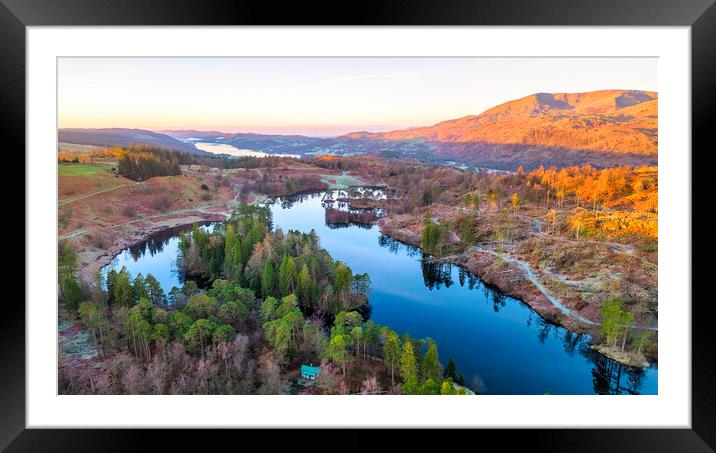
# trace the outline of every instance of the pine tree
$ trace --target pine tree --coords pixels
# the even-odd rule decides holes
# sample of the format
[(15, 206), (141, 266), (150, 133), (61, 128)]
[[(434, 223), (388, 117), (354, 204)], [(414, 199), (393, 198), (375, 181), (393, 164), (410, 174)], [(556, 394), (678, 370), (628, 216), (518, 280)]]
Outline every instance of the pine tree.
[(347, 345), (346, 338), (342, 335), (335, 335), (330, 339), (328, 353), (329, 358), (332, 360), (334, 364), (341, 366), (343, 374), (345, 375), (346, 368), (346, 364), (350, 361), (347, 350)]
[(296, 270), (295, 265), (295, 261), (292, 256), (284, 255), (282, 262), (279, 268), (279, 290), (282, 295), (287, 295), (291, 293), (295, 290)]
[(133, 289), (133, 302), (137, 304), (140, 299), (150, 297), (148, 288), (145, 280), (142, 273), (138, 273), (135, 277), (132, 283)]
[(311, 286), (312, 282), (310, 273), (305, 262), (298, 276), (297, 289), (297, 294), (299, 303), (305, 307), (309, 307), (312, 306), (311, 293)]
[(428, 347), (425, 355), (423, 359), (422, 368), (423, 380), (433, 379), (437, 382), (440, 378), (440, 368), (438, 351), (436, 343), (432, 339), (428, 338)]
[(93, 335), (95, 344), (99, 352), (103, 357), (105, 354), (105, 344), (104, 340), (105, 332), (108, 322), (104, 314), (104, 306), (100, 303), (88, 302), (84, 302), (79, 305), (78, 313), (80, 318), (87, 328)]
[(336, 267), (334, 287), (336, 292), (340, 298), (344, 299), (350, 289), (353, 282), (353, 278), (351, 269), (348, 266), (341, 262), (338, 262)]
[(273, 268), (272, 264), (269, 259), (265, 261), (262, 276), (262, 292), (265, 298), (266, 297), (273, 295), (274, 280), (273, 273)]
[(82, 296), (82, 289), (75, 275), (77, 269), (76, 254), (73, 248), (67, 242), (63, 241), (59, 243), (58, 254), (58, 272), (59, 294), (60, 299), (67, 308), (73, 310), (77, 310)]
[(417, 379), (417, 364), (413, 345), (411, 341), (405, 341), (403, 345), (400, 361), (400, 369), (403, 380), (404, 383), (412, 379)]
[(449, 360), (444, 372), (444, 376), (447, 378), (452, 378), (450, 379), (456, 380), (458, 376), (457, 374), (457, 370), (455, 362), (452, 356)]
[(602, 322), (601, 333), (605, 336), (607, 344), (609, 344), (614, 347), (618, 338), (620, 330), (620, 322), (622, 315), (621, 300), (617, 298), (605, 300), (601, 309), (602, 317)]
[(394, 378), (394, 370), (400, 363), (400, 349), (399, 338), (395, 332), (386, 328), (383, 350), (384, 354), (384, 359), (390, 368), (391, 372), (391, 385), (395, 385)]
[(121, 267), (123, 268), (118, 272), (113, 285), (113, 300), (117, 305), (128, 307), (133, 305), (134, 291), (129, 280), (129, 274), (125, 267)]
[(162, 305), (166, 303), (166, 296), (160, 284), (156, 278), (150, 273), (148, 273), (145, 280), (151, 302), (156, 305)]
[(624, 330), (622, 343), (621, 347), (621, 351), (623, 354), (628, 337), (629, 331), (634, 320), (634, 315), (630, 311), (626, 310), (622, 310), (619, 321), (620, 321), (620, 325)]

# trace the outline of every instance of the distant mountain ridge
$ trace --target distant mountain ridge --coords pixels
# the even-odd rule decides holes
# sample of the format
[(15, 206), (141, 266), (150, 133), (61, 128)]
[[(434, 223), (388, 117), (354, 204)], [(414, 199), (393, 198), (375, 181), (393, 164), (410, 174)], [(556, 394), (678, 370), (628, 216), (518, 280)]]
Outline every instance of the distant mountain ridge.
[(657, 163), (658, 141), (658, 93), (638, 90), (602, 90), (582, 93), (537, 93), (492, 107), (482, 113), (444, 121), (428, 127), (419, 127), (380, 133), (362, 131), (349, 133), (335, 138), (323, 138), (294, 135), (273, 135), (195, 131), (162, 131), (171, 136), (184, 139), (191, 137), (209, 139), (221, 136), (221, 142), (231, 144), (239, 148), (279, 153), (313, 154), (318, 153), (345, 154), (369, 154), (414, 158), (430, 161), (453, 161), (472, 165), (512, 170), (521, 165), (527, 169), (543, 166), (564, 166), (589, 164), (599, 167), (622, 165), (652, 165)]
[[(493, 107), (478, 115), (471, 115), (438, 123), (432, 126), (371, 134), (363, 132), (347, 134), (345, 138), (364, 140), (401, 140), (421, 138), (434, 143), (468, 144), (473, 143), (480, 149), (490, 145), (531, 145), (583, 151), (656, 155), (658, 146), (658, 94), (654, 92), (631, 90), (604, 90), (584, 93), (537, 93)], [(447, 154), (459, 147), (446, 148)]]
[(239, 149), (246, 149), (281, 154), (298, 154), (303, 155), (322, 150), (329, 149), (338, 142), (332, 138), (313, 137), (300, 135), (287, 135), (248, 133), (239, 132), (233, 133), (214, 131), (182, 130), (164, 130), (160, 132), (177, 139), (187, 141), (191, 140), (198, 142), (204, 141), (212, 143), (222, 143), (231, 145)]
[(195, 154), (206, 154), (193, 145), (182, 141), (164, 134), (140, 129), (118, 128), (102, 128), (98, 129), (78, 128), (64, 128), (58, 130), (58, 142), (77, 144), (101, 146), (128, 146), (135, 144), (153, 145), (168, 149), (177, 150), (184, 152)]
[(638, 90), (602, 90), (582, 93), (537, 93), (498, 105), (479, 114), (443, 121), (433, 125), (379, 133), (359, 131), (332, 138), (288, 135), (189, 130), (165, 130), (154, 132), (132, 129), (63, 129), (59, 131), (60, 141), (83, 144), (119, 144), (123, 146), (136, 142), (200, 153), (191, 142), (198, 141), (229, 144), (239, 148), (273, 153), (306, 155), (325, 154), (348, 155), (367, 154), (391, 157), (404, 157), (436, 162), (450, 161), (477, 166), (509, 170), (522, 166), (527, 170), (543, 166), (565, 166), (589, 164), (597, 167), (653, 165), (657, 164), (658, 144), (658, 93)]

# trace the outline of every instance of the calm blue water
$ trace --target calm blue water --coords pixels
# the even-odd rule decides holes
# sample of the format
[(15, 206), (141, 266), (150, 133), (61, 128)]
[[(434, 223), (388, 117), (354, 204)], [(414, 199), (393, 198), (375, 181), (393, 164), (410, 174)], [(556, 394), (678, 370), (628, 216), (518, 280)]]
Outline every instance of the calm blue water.
[[(133, 278), (140, 272), (145, 276), (150, 273), (158, 280), (167, 296), (172, 287), (182, 288), (183, 284), (183, 277), (176, 264), (176, 259), (179, 252), (179, 234), (191, 229), (191, 225), (166, 229), (153, 235), (148, 239), (124, 250), (113, 259), (111, 263), (100, 270), (104, 278), (111, 268), (118, 271), (125, 266)], [(210, 223), (199, 227), (207, 231), (211, 229)]]
[[(624, 393), (657, 394), (657, 370), (655, 366), (642, 370), (621, 365), (588, 349), (589, 336), (574, 334), (563, 328), (546, 323), (525, 304), (486, 287), (477, 278), (455, 266), (437, 266), (424, 259), (419, 250), (391, 240), (381, 235), (377, 227), (353, 226), (333, 228), (325, 224), (320, 193), (284, 200), (279, 200), (271, 206), (275, 228), (292, 229), (307, 232), (314, 228), (321, 240), (321, 246), (329, 251), (333, 257), (347, 263), (355, 273), (368, 272), (372, 281), (371, 303), (373, 320), (400, 333), (407, 332), (414, 337), (431, 337), (437, 342), (442, 363), (453, 357), (468, 386), (487, 394), (571, 394)], [(181, 286), (179, 274), (173, 269), (178, 250), (178, 240), (175, 232), (162, 240), (163, 248), (158, 252), (155, 240), (153, 256), (149, 250), (135, 261), (131, 253), (125, 252), (117, 258), (116, 266), (126, 265), (131, 274), (152, 272), (168, 293), (172, 286)]]

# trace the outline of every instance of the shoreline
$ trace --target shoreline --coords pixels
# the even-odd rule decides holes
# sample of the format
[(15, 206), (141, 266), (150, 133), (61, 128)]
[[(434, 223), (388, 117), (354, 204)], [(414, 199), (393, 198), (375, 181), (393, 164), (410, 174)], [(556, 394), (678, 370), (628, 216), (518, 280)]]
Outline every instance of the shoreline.
[[(547, 321), (575, 332), (587, 332), (588, 330), (576, 322), (565, 322), (560, 312), (534, 284), (527, 279), (525, 273), (515, 265), (503, 263), (504, 268), (496, 272), (489, 268), (497, 264), (497, 257), (488, 251), (476, 249), (472, 251), (471, 255), (465, 252), (441, 257), (431, 256), (434, 261), (441, 263), (457, 265), (462, 267), (479, 278), (484, 284), (497, 290), (507, 296), (516, 299), (525, 304)], [(384, 228), (384, 224), (377, 223), (380, 227), (380, 233), (403, 244), (422, 250), (420, 242), (412, 234), (401, 229), (396, 230)], [(509, 276), (513, 279), (507, 284), (506, 278), (508, 273), (517, 274)], [(535, 290), (529, 290), (530, 285)], [(568, 316), (566, 320), (572, 320)]]
[[(528, 276), (526, 270), (517, 264), (514, 259), (505, 253), (502, 264), (498, 263), (498, 257), (491, 251), (472, 246), (471, 250), (442, 257), (432, 256), (436, 262), (461, 266), (476, 276), (486, 285), (525, 304), (547, 322), (554, 324), (576, 333), (586, 333), (593, 337), (593, 329), (599, 326), (597, 322), (587, 319), (567, 308), (562, 306), (570, 315), (564, 313)], [(382, 234), (403, 244), (422, 250), (421, 243), (413, 233), (398, 229), (385, 228), (387, 216), (376, 222)], [(616, 354), (604, 345), (599, 343), (591, 343), (590, 348), (597, 352), (624, 365), (642, 368), (650, 367), (652, 362), (647, 359), (644, 361), (636, 359), (630, 355)], [(659, 331), (655, 328), (634, 326), (632, 328)]]
[[(86, 245), (77, 251), (78, 265), (78, 276), (80, 280), (90, 284), (95, 284), (95, 274), (103, 267), (107, 265), (124, 250), (147, 240), (153, 235), (171, 228), (185, 227), (197, 223), (225, 221), (231, 215), (232, 207), (237, 201), (237, 196), (223, 203), (180, 210), (133, 220), (122, 224), (84, 230), (80, 229), (73, 232), (58, 236), (58, 240), (71, 240), (92, 232), (99, 230), (109, 231), (115, 233), (111, 246), (105, 249), (101, 249)], [(255, 204), (265, 200), (266, 196), (251, 193), (249, 204)]]
[[(530, 279), (527, 271), (517, 264), (515, 259), (505, 253), (500, 264), (495, 252), (476, 246), (467, 251), (442, 257), (433, 256), (437, 262), (461, 266), (476, 276), (485, 284), (525, 304), (546, 321), (577, 333), (587, 333), (600, 324), (576, 314), (564, 314), (572, 311), (562, 305), (563, 310), (556, 306), (549, 296)], [(78, 252), (79, 275), (84, 281), (94, 283), (94, 277), (101, 268), (111, 263), (123, 250), (147, 240), (153, 235), (171, 228), (187, 227), (195, 223), (224, 221), (230, 216), (229, 201), (222, 210), (211, 212), (204, 211), (199, 208), (185, 213), (180, 217), (172, 217), (172, 213), (150, 219), (139, 219), (135, 222), (149, 221), (151, 225), (140, 227), (133, 231), (118, 235), (118, 241), (114, 242), (111, 247), (103, 251), (85, 250)], [(386, 228), (386, 222), (391, 217), (383, 217), (372, 223), (379, 227), (379, 232), (394, 240), (421, 250), (421, 242), (415, 234), (399, 229)], [(643, 367), (649, 366), (649, 362), (640, 363), (632, 359), (602, 352), (600, 344), (595, 343), (590, 346), (597, 352), (625, 365)], [(253, 193), (248, 204), (254, 205), (265, 203), (275, 198)], [(329, 189), (287, 195), (283, 197), (312, 193), (322, 193)], [(105, 229), (124, 228), (126, 224), (103, 228)]]
[(175, 219), (166, 219), (165, 222), (158, 222), (150, 226), (138, 229), (131, 232), (131, 237), (126, 237), (123, 235), (117, 235), (118, 240), (113, 243), (111, 247), (101, 252), (94, 250), (84, 250), (77, 253), (78, 257), (79, 267), (78, 274), (83, 281), (94, 283), (94, 275), (101, 269), (112, 262), (115, 258), (125, 250), (131, 247), (148, 240), (151, 236), (172, 228), (178, 228), (191, 226), (195, 223), (216, 222), (224, 221), (229, 216), (219, 213), (204, 216), (198, 215), (192, 215), (176, 219), (177, 223), (167, 222)]

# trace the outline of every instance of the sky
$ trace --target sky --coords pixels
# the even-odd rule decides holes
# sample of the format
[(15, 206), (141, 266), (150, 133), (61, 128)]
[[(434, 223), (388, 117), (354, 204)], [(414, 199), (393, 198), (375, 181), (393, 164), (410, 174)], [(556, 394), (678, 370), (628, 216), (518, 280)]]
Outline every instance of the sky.
[(154, 130), (187, 129), (327, 136), (366, 130), (375, 132), (431, 125), (441, 121), (478, 114), (496, 105), (539, 92), (581, 92), (605, 89), (632, 89), (657, 91), (657, 58), (271, 58), (95, 58), (62, 57), (58, 59), (58, 124), (60, 128), (73, 127), (91, 128), (120, 127)]

